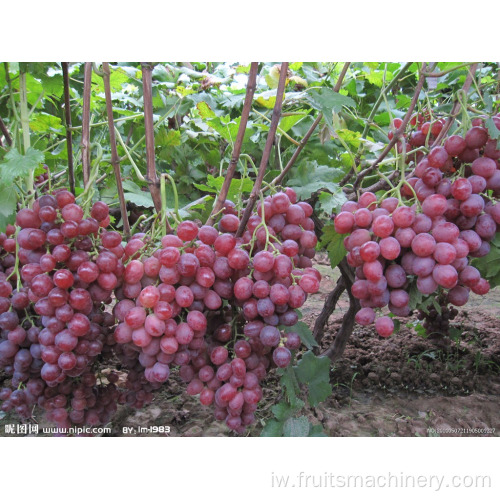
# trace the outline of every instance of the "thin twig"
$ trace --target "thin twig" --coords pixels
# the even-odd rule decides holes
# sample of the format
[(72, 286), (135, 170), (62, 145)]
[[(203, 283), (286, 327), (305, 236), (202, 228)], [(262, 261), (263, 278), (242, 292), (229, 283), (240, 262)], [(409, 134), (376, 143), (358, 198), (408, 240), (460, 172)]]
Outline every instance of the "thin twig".
[(82, 166), (84, 187), (86, 188), (90, 178), (90, 113), (91, 90), (92, 68), (92, 62), (86, 62), (84, 66), (84, 83), (83, 98), (82, 121), (81, 150), (82, 158)]
[[(366, 139), (376, 113), (388, 92), (393, 88), (396, 83), (400, 81), (402, 77), (413, 63), (414, 62), (407, 62), (393, 79), (380, 93), (377, 100), (373, 106), (362, 133), (361, 138)], [(357, 170), (361, 162), (361, 155), (364, 145), (363, 141), (361, 141), (355, 156), (355, 160), (353, 165), (346, 175), (341, 180), (338, 185), (342, 187), (348, 183)]]
[[(365, 176), (369, 173), (375, 170), (377, 166), (387, 155), (398, 141), (403, 134), (410, 119), (419, 97), (421, 91), (425, 82), (426, 77), (421, 74), (409, 107), (404, 117), (401, 125), (398, 129), (394, 131), (394, 136), (383, 151), (380, 154), (376, 160), (367, 168), (357, 174), (355, 183), (354, 184), (354, 191), (358, 188)], [(426, 65), (424, 64), (423, 72), (425, 69)]]
[[(461, 109), (461, 104), (458, 98), (455, 101), (449, 116), (441, 131), (435, 141), (435, 144), (440, 144), (441, 140), (445, 137), (459, 113)], [(474, 73), (476, 72), (478, 64), (474, 63), (468, 70), (468, 74), (466, 79), (460, 92), (463, 95), (467, 95), (468, 92), (472, 83)]]
[[(299, 145), (283, 170), (274, 180), (270, 182), (270, 185), (280, 184), (282, 180), (287, 174), (292, 167), (311, 136), (322, 119), (324, 114), (319, 113), (317, 117), (303, 138), (300, 142)], [(335, 86), (333, 90), (337, 93), (340, 89), (344, 78), (350, 65), (350, 62), (346, 62), (343, 67)]]
[(252, 62), (250, 70), (247, 85), (246, 94), (236, 139), (230, 163), (228, 167), (222, 187), (206, 225), (212, 226), (215, 221), (215, 215), (221, 211), (226, 200), (232, 179), (235, 173), (237, 164), (240, 156), (241, 151), (249, 115), (252, 105), (253, 98), (256, 87), (256, 78), (258, 70), (258, 62)]
[(111, 160), (115, 175), (119, 199), (124, 232), (127, 238), (130, 236), (130, 229), (122, 182), (119, 157), (117, 151), (115, 132), (114, 126), (113, 113), (110, 84), (110, 70), (108, 62), (102, 62), (103, 72), (103, 78), (105, 91), (106, 107), (108, 119), (111, 153)]
[(257, 177), (251, 193), (249, 199), (236, 235), (241, 236), (245, 230), (247, 224), (260, 191), (270, 155), (274, 140), (278, 124), (280, 119), (287, 74), (288, 66), (286, 61), (281, 64), (280, 74), (275, 103), (270, 126)]
[[(158, 176), (156, 171), (155, 158), (154, 126), (153, 119), (152, 88), (152, 75), (153, 65), (146, 63), (141, 63), (142, 73), (145, 129), (146, 154), (147, 172), (145, 177), (152, 197), (156, 212), (160, 215), (162, 208), (162, 202)], [(167, 230), (171, 231), (168, 221), (166, 218)]]
[(476, 65), (479, 63), (468, 62), (440, 72), (422, 72), (423, 75), (427, 77), (441, 77), (454, 71), (462, 68), (468, 66)]
[(70, 96), (68, 62), (62, 62), (63, 79), (64, 87), (65, 116), (66, 126), (66, 138), (68, 161), (68, 172), (70, 189), (73, 194), (75, 194), (75, 183), (73, 159), (72, 140), (71, 125), (72, 127), (70, 103)]
[(12, 139), (6, 126), (2, 119), (0, 117), (0, 129), (2, 133), (6, 140), (7, 144), (9, 147), (12, 146)]

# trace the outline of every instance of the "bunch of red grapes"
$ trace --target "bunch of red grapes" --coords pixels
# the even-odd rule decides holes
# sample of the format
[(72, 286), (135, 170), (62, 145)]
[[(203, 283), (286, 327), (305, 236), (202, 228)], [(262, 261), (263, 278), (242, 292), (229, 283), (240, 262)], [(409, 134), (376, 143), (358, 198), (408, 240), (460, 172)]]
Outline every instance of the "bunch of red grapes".
[[(125, 244), (120, 233), (108, 230), (110, 210), (105, 203), (95, 202), (87, 218), (70, 191), (62, 190), (38, 198), (32, 207), (18, 211), (15, 226), (9, 226), (0, 240), (0, 368), (10, 380), (10, 386), (0, 390), (3, 411), (15, 410), (23, 418), (30, 418), (35, 405), (43, 406), (49, 419), (61, 428), (102, 425), (110, 421), (120, 402), (139, 408), (152, 401), (154, 392), (163, 386), (173, 371), (187, 384), (187, 394), (198, 395), (202, 404), (214, 406), (215, 418), (226, 421), (229, 428), (242, 432), (254, 421), (254, 413), (262, 396), (260, 384), (272, 367), (287, 367), (301, 343), (299, 335), (288, 329), (298, 322), (297, 309), (301, 307), (309, 294), (319, 291), (320, 274), (311, 266), (316, 244), (311, 205), (297, 201), (295, 191), (288, 189), (267, 198), (257, 206), (242, 237), (235, 237), (241, 221), (232, 203), (227, 202), (217, 228), (182, 221), (176, 232), (156, 242), (147, 234), (137, 233)], [(127, 373), (125, 387), (118, 387), (119, 374), (113, 371), (105, 377), (108, 383), (104, 383), (99, 375), (104, 364), (114, 364)]]
[[(344, 241), (349, 265), (356, 269), (352, 293), (360, 302), (361, 308), (355, 319), (361, 325), (375, 324), (376, 331), (383, 337), (390, 336), (394, 330), (394, 321), (386, 314), (376, 317), (375, 309), (388, 308), (393, 315), (405, 317), (410, 314), (410, 291), (415, 287), (422, 295), (438, 297), (440, 302), (460, 306), (467, 303), (470, 291), (483, 296), (489, 291), (490, 285), (471, 264), (471, 259), (486, 256), (490, 250), (490, 242), (500, 228), (500, 205), (493, 200), (500, 195), (500, 150), (497, 146), (497, 141), (490, 138), (482, 119), (475, 119), (472, 126), (463, 137), (456, 135), (449, 136), (442, 145), (434, 145), (427, 155), (422, 155), (413, 172), (401, 189), (401, 194), (410, 204), (404, 205), (395, 197), (378, 198), (371, 192), (362, 193), (357, 202), (347, 201), (333, 221), (338, 234), (349, 234)], [(434, 126), (426, 122), (411, 136), (410, 142), (425, 133), (424, 127), (429, 124), (431, 135), (438, 136), (442, 123), (433, 131)], [(423, 324), (429, 329), (436, 324), (436, 310), (431, 320)], [(446, 327), (449, 319), (457, 314), (453, 311), (445, 311)], [(496, 127), (500, 130), (500, 115), (493, 118)]]
[(109, 420), (115, 411), (119, 393), (113, 383), (97, 385), (94, 361), (111, 355), (113, 317), (105, 309), (105, 304), (111, 302), (113, 290), (123, 269), (115, 255), (110, 260), (98, 253), (108, 234), (104, 229), (109, 223), (108, 206), (100, 201), (93, 205), (90, 217), (84, 218), (84, 210), (75, 203), (75, 197), (67, 190), (60, 190), (51, 195), (43, 195), (35, 201), (32, 209), (24, 208), (17, 213), (15, 226), (8, 226), (5, 234), (0, 234), (0, 244), (3, 249), (0, 261), (0, 367), (11, 380), (10, 386), (0, 390), (3, 412), (15, 409), (22, 418), (30, 418), (35, 403), (46, 410), (48, 419), (61, 427), (76, 425), (99, 425)]
[(320, 274), (310, 266), (317, 240), (311, 216), (312, 206), (297, 201), (293, 189), (264, 199), (250, 219), (243, 237), (235, 237), (240, 221), (232, 203), (226, 202), (224, 214), (216, 228), (209, 226), (199, 227), (191, 221), (182, 222), (177, 228), (176, 235), (163, 236), (160, 247), (146, 258), (132, 260), (126, 265), (121, 286), (115, 290), (117, 301), (113, 311), (119, 323), (115, 331), (116, 349), (124, 367), (129, 369), (127, 402), (140, 408), (151, 391), (167, 381), (174, 366), (187, 386), (187, 394), (199, 396), (201, 404), (213, 407), (216, 420), (224, 420), (229, 428), (241, 433), (255, 421), (254, 413), (262, 396), (261, 383), (270, 368), (288, 366), (292, 358), (292, 351), (300, 347), (300, 337), (293, 330), (286, 333), (278, 327), (291, 327), (298, 322), (297, 309), (303, 305), (309, 293), (315, 293), (319, 290)]

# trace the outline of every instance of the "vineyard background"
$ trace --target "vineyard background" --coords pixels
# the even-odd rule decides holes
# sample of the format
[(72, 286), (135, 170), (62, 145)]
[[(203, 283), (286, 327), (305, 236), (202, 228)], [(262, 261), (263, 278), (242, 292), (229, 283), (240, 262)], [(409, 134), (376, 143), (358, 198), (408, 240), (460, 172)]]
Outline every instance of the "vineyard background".
[[(470, 301), (454, 322), (454, 341), (443, 346), (423, 337), (415, 316), (389, 339), (378, 338), (372, 327), (354, 327), (353, 301), (345, 291), (348, 276), (341, 236), (332, 232), (331, 216), (359, 189), (384, 191), (386, 179), (397, 174), (398, 156), (392, 148), (398, 137), (388, 140), (393, 120), (428, 110), (434, 118), (460, 117), (457, 102), (474, 115), (498, 113), (499, 71), (497, 63), (431, 63), (424, 69), (420, 63), (289, 63), (260, 63), (246, 126), (242, 126), (251, 65), (226, 63), (116, 63), (109, 65), (74, 63), (4, 63), (0, 69), (0, 113), (3, 136), (1, 145), (0, 230), (13, 223), (21, 201), (35, 187), (38, 191), (60, 185), (70, 186), (81, 199), (108, 203), (112, 227), (127, 235), (131, 228), (147, 231), (162, 202), (160, 187), (164, 190), (163, 209), (173, 227), (179, 218), (204, 221), (221, 209), (212, 205), (222, 191), (242, 214), (247, 196), (255, 200), (262, 180), (264, 191), (282, 183), (294, 189), (299, 199), (314, 205), (315, 228), (320, 241), (314, 263), (323, 277), (318, 295), (312, 295), (302, 309), (301, 336), (303, 344), (316, 355), (327, 354), (334, 363), (317, 361), (307, 379), (301, 380), (305, 407), (293, 405), (286, 381), (273, 373), (264, 385), (264, 398), (250, 435), (282, 435), (285, 421), (297, 423), (298, 435), (427, 435), (430, 427), (467, 427), (498, 428), (498, 402), (500, 351), (496, 322), (498, 318), (498, 290)], [(230, 433), (174, 381), (159, 393), (152, 405), (139, 410), (120, 409), (111, 425), (118, 430), (123, 425), (172, 425), (175, 435), (224, 435)], [(480, 268), (493, 285), (498, 284), (498, 246), (494, 247)], [(499, 135), (494, 126), (487, 126), (493, 139)], [(105, 95), (105, 76), (109, 74), (109, 95)], [(2, 423), (16, 421), (4, 413)], [(327, 385), (314, 385), (315, 376)], [(232, 175), (226, 172), (230, 165), (236, 169)], [(114, 116), (114, 126), (109, 128), (110, 116)], [(325, 312), (334, 305), (333, 315)], [(116, 196), (123, 187), (123, 197)]]

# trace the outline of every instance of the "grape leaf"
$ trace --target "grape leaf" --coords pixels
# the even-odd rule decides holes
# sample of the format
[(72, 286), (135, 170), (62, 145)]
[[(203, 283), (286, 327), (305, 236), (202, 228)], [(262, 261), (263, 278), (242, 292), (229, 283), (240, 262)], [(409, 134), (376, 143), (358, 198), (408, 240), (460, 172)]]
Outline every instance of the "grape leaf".
[(317, 425), (312, 426), (308, 436), (311, 437), (327, 437), (327, 434), (325, 433), (323, 428), (321, 424), (317, 424)]
[(4, 186), (0, 188), (0, 231), (3, 232), (5, 231), (7, 224), (14, 222), (17, 205), (17, 199), (16, 190), (11, 187), (13, 186)]
[(261, 437), (279, 437), (283, 436), (283, 431), (284, 423), (273, 419), (267, 421), (266, 424), (261, 433)]
[(305, 403), (301, 400), (297, 398), (296, 403), (293, 407), (285, 402), (281, 402), (273, 406), (271, 410), (274, 415), (278, 420), (283, 421), (291, 417), (297, 411), (304, 407)]
[(490, 117), (486, 120), (485, 124), (488, 130), (488, 132), (491, 138), (497, 140), (497, 149), (498, 147), (498, 140), (500, 137), (500, 130), (496, 127), (495, 123), (491, 117)]
[(308, 420), (304, 415), (300, 417), (296, 418), (293, 417), (286, 420), (283, 426), (283, 435), (286, 437), (307, 437), (309, 434), (311, 425)]
[(340, 190), (338, 183), (345, 173), (340, 169), (328, 167), (327, 165), (318, 165), (317, 160), (303, 162), (294, 170), (288, 184), (289, 186), (294, 188), (299, 199), (307, 199), (311, 197), (311, 194), (321, 190), (327, 190), (334, 194)]
[[(235, 201), (241, 192), (246, 193), (251, 193), (253, 186), (253, 182), (249, 177), (241, 179), (232, 178), (228, 192), (227, 199), (231, 201)], [(204, 192), (215, 193), (219, 193), (226, 177), (215, 177), (209, 174), (207, 178), (206, 184), (192, 184), (198, 189)]]
[(322, 112), (324, 117), (325, 121), (332, 131), (334, 130), (333, 123), (333, 112), (338, 112), (342, 110), (343, 106), (348, 106), (355, 107), (356, 105), (354, 100), (347, 96), (338, 93), (328, 88), (313, 88), (307, 94), (307, 99), (314, 108)]
[(9, 151), (4, 157), (7, 161), (7, 162), (0, 164), (0, 184), (12, 184), (15, 178), (27, 176), (30, 172), (35, 170), (44, 159), (44, 154), (40, 151), (36, 149), (30, 148), (27, 151), (25, 156), (21, 154), (14, 148)]
[(308, 400), (311, 406), (315, 406), (319, 403), (325, 400), (328, 396), (332, 394), (332, 387), (330, 383), (330, 361), (328, 357), (316, 357), (311, 351), (307, 351), (294, 369), (295, 373), (298, 379), (301, 383), (307, 384), (308, 388)]
[(417, 289), (416, 284), (412, 284), (410, 288), (409, 295), (410, 299), (409, 304), (410, 311), (414, 309), (422, 302), (423, 294)]
[(125, 200), (130, 202), (136, 205), (148, 208), (151, 207), (155, 207), (150, 193), (141, 191), (142, 192), (125, 192), (124, 195)]
[(171, 129), (171, 130), (162, 129), (155, 135), (155, 142), (157, 146), (161, 146), (166, 148), (180, 146), (181, 144), (181, 134), (179, 130), (175, 130)]
[(491, 288), (493, 288), (500, 285), (500, 233), (497, 233), (494, 239), (490, 243), (490, 252), (484, 257), (474, 259), (471, 264), (479, 270), (481, 274), (490, 284)]
[(319, 193), (319, 205), (322, 211), (323, 211), (328, 215), (338, 211), (347, 200), (347, 198), (345, 194), (340, 187), (336, 192), (332, 193), (324, 192)]
[(285, 327), (285, 332), (294, 332), (298, 334), (302, 342), (307, 348), (307, 349), (311, 349), (318, 346), (318, 345), (314, 338), (312, 333), (307, 324), (303, 322), (297, 322), (294, 326)]
[(306, 112), (303, 113), (305, 114), (300, 114), (282, 117), (279, 123), (279, 127), (281, 131), (287, 132), (295, 125), (307, 116)]
[(331, 267), (335, 268), (345, 256), (347, 253), (343, 243), (344, 239), (344, 235), (339, 234), (336, 232), (333, 224), (330, 224), (323, 227), (323, 235), (321, 239), (321, 245), (327, 250), (329, 257)]

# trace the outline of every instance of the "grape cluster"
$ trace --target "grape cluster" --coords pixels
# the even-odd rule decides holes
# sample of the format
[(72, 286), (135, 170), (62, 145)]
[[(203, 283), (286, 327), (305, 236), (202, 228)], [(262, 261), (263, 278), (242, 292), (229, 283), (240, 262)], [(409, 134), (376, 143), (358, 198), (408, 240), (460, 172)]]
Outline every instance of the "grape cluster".
[[(101, 251), (112, 234), (104, 229), (109, 223), (109, 210), (106, 204), (98, 202), (92, 206), (89, 217), (85, 218), (83, 209), (75, 203), (75, 196), (64, 189), (50, 195), (43, 195), (35, 201), (32, 208), (23, 208), (16, 215), (16, 226), (8, 226), (6, 233), (0, 235), (1, 260), (0, 271), (0, 367), (11, 380), (11, 388), (3, 388), (0, 393), (3, 412), (15, 409), (22, 418), (30, 418), (35, 403), (45, 409), (49, 420), (61, 427), (67, 427), (74, 424), (97, 425), (107, 422), (115, 411), (119, 393), (113, 383), (98, 385), (93, 362), (112, 355), (114, 317), (105, 310), (105, 305), (111, 303), (113, 290), (124, 267), (112, 251)], [(119, 234), (119, 242), (110, 249), (123, 252)]]
[(318, 292), (321, 275), (311, 267), (317, 241), (311, 216), (312, 208), (307, 203), (297, 202), (295, 192), (291, 189), (264, 199), (257, 207), (242, 237), (235, 237), (240, 221), (232, 203), (227, 202), (217, 228), (209, 226), (199, 227), (191, 221), (181, 222), (175, 234), (163, 236), (160, 248), (131, 261), (125, 267), (122, 284), (115, 291), (117, 299), (113, 312), (118, 322), (114, 335), (117, 352), (124, 367), (128, 368), (127, 394), (122, 397), (130, 404), (139, 408), (150, 400), (152, 392), (167, 381), (172, 371), (177, 369), (189, 395), (198, 395), (201, 404), (214, 407), (215, 418), (226, 422), (228, 428), (241, 432), (255, 420), (254, 413), (262, 396), (260, 384), (271, 367), (287, 367), (292, 360), (292, 351), (300, 347), (300, 337), (293, 330), (285, 333), (277, 327), (291, 327), (298, 322), (297, 309), (303, 305), (309, 293)]
[(48, 184), (49, 176), (49, 169), (47, 165), (43, 165), (43, 167), (44, 173), (41, 174), (35, 177), (34, 182), (35, 180), (34, 185), (36, 189), (40, 192), (47, 193), (49, 188)]
[[(492, 199), (500, 195), (500, 151), (495, 140), (491, 139), (482, 119), (475, 119), (464, 137), (453, 135), (447, 138), (442, 146), (434, 145), (427, 155), (422, 155), (412, 174), (398, 193), (412, 205), (404, 205), (395, 197), (378, 197), (370, 192), (362, 193), (357, 202), (347, 201), (333, 221), (338, 234), (349, 234), (344, 240), (349, 265), (356, 268), (356, 278), (352, 288), (353, 295), (360, 300), (361, 309), (356, 316), (356, 321), (362, 325), (375, 324), (376, 331), (383, 337), (390, 336), (394, 330), (394, 322), (387, 314), (376, 318), (375, 309), (388, 307), (392, 315), (405, 317), (410, 314), (410, 291), (415, 288), (422, 294), (446, 297), (446, 302), (456, 306), (463, 306), (468, 300), (470, 291), (483, 296), (489, 291), (490, 285), (470, 263), (471, 258), (483, 257), (490, 252), (490, 242), (500, 227), (500, 205)], [(434, 132), (431, 126), (430, 133), (437, 137), (443, 123), (439, 126)], [(496, 116), (493, 123), (500, 129), (500, 116)]]
[[(16, 410), (21, 417), (29, 419), (35, 403), (47, 410), (47, 417), (61, 428), (79, 424), (94, 426), (108, 423), (120, 403), (140, 408), (149, 403), (174, 371), (186, 385), (187, 394), (199, 396), (201, 404), (214, 407), (215, 419), (225, 420), (229, 428), (241, 432), (255, 420), (254, 413), (262, 396), (261, 382), (272, 367), (286, 367), (301, 344), (300, 336), (288, 328), (298, 323), (298, 311), (310, 293), (318, 292), (321, 275), (311, 266), (317, 242), (310, 204), (298, 202), (294, 190), (288, 189), (261, 200), (241, 237), (235, 237), (241, 221), (233, 203), (227, 202), (217, 228), (186, 221), (179, 224), (175, 234), (165, 235), (158, 242), (152, 234), (138, 233), (125, 243), (120, 233), (106, 229), (110, 222), (108, 205), (98, 201), (90, 208), (88, 218), (71, 193), (64, 189), (37, 199), (32, 208), (23, 208), (17, 213), (16, 224), (0, 235), (0, 367), (10, 379), (11, 384), (0, 391), (3, 411)], [(104, 361), (127, 373), (124, 387), (118, 385), (118, 372), (106, 375), (107, 385), (98, 377)]]

